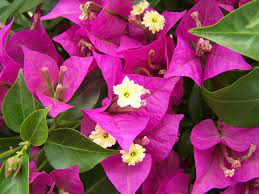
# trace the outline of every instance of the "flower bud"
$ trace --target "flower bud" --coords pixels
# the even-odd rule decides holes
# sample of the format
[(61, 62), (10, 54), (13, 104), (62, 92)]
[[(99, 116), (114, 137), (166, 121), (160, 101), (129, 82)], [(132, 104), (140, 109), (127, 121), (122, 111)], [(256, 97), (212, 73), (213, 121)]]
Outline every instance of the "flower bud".
[(18, 173), (21, 167), (22, 161), (22, 159), (16, 156), (15, 156), (8, 158), (8, 160), (6, 161), (5, 168), (5, 177), (11, 177), (9, 176), (15, 177)]

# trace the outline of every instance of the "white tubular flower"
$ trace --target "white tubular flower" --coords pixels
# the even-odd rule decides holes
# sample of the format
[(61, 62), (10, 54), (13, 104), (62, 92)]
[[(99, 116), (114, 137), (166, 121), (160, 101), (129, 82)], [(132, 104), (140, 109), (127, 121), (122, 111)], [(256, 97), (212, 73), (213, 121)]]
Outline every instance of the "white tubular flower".
[(156, 11), (147, 11), (144, 16), (143, 19), (142, 23), (140, 24), (142, 24), (151, 31), (154, 35), (155, 33), (161, 31), (159, 30), (163, 30), (165, 24), (165, 20), (164, 16), (160, 14)]
[(149, 6), (149, 2), (145, 1), (147, 0), (142, 0), (141, 2), (135, 5), (133, 5), (131, 13), (131, 15), (139, 15), (143, 13)]
[(90, 136), (89, 137), (93, 142), (99, 145), (104, 148), (112, 147), (112, 146), (116, 144), (116, 139), (112, 136), (110, 135), (106, 132), (97, 124), (95, 128), (95, 131), (92, 131)]
[(145, 151), (147, 150), (140, 145), (138, 144), (131, 144), (129, 152), (127, 153), (123, 150), (122, 150), (119, 152), (123, 155), (121, 157), (123, 162), (129, 165), (129, 166), (133, 165), (134, 167), (137, 163), (142, 162), (145, 156)]
[(131, 106), (131, 107), (135, 108), (139, 108), (143, 105), (141, 97), (147, 90), (142, 86), (134, 83), (134, 81), (129, 79), (126, 75), (122, 83), (123, 84), (119, 84), (113, 87), (114, 94), (118, 95), (118, 99), (117, 104), (121, 107)]

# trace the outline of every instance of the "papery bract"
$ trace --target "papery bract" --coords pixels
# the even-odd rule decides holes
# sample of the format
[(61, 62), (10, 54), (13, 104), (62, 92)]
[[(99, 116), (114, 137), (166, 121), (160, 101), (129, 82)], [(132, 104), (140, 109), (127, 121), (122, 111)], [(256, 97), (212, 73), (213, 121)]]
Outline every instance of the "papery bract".
[(155, 160), (163, 160), (167, 157), (171, 150), (173, 146), (176, 142), (178, 138), (178, 129), (181, 119), (182, 121), (183, 115), (170, 114), (166, 114), (160, 123), (155, 127), (153, 129), (147, 130), (140, 135), (143, 137), (147, 137), (150, 141), (150, 143), (146, 146), (145, 147), (148, 153), (150, 153), (154, 159)]
[(246, 193), (253, 194), (257, 194), (258, 192), (259, 187), (258, 186), (258, 179), (254, 179), (248, 182), (242, 183), (237, 183), (232, 185), (223, 192), (222, 194), (242, 194)]
[(97, 4), (100, 9), (94, 19), (86, 19), (86, 21), (82, 21), (78, 18), (81, 15), (80, 6), (88, 1), (61, 0), (48, 15), (41, 17), (41, 19), (46, 20), (53, 19), (62, 16), (72, 21), (76, 24), (80, 25), (87, 34), (88, 38), (95, 47), (102, 52), (116, 56), (116, 51), (118, 47), (120, 38), (127, 26), (127, 22), (123, 18), (129, 15), (132, 4), (130, 0), (123, 1), (123, 3), (120, 1), (92, 1)]
[(75, 23), (80, 23), (81, 21), (79, 18), (79, 17), (81, 13), (80, 9), (80, 5), (84, 3), (86, 1), (76, 0), (60, 0), (57, 5), (53, 8), (51, 12), (46, 15), (41, 17), (42, 20), (48, 20), (63, 16), (64, 17), (70, 20)]
[[(40, 99), (45, 107), (51, 106), (49, 114), (55, 117), (60, 113), (73, 107), (66, 104), (65, 103), (69, 101), (73, 95), (84, 79), (92, 62), (93, 58), (91, 57), (84, 58), (78, 57), (72, 57), (66, 60), (61, 67), (64, 69), (62, 80), (61, 87), (62, 85), (62, 92), (58, 98), (62, 98), (63, 102), (55, 98), (54, 93), (57, 91), (54, 91), (54, 87), (57, 83), (61, 81), (60, 74), (56, 61), (50, 57), (44, 54), (34, 51), (30, 50), (24, 46), (23, 49), (25, 58), (24, 67), (24, 75), (26, 83), (30, 91), (36, 96)], [(48, 71), (51, 83), (48, 83), (48, 78), (44, 74), (43, 70)]]
[[(158, 125), (150, 129), (148, 128), (137, 137), (134, 142), (143, 146), (146, 150), (146, 154), (144, 160), (140, 162), (134, 166), (123, 163), (122, 159), (120, 154), (108, 158), (102, 163), (105, 171), (107, 175), (116, 188), (122, 193), (134, 193), (145, 180), (149, 172), (152, 161), (154, 162), (156, 161), (165, 159), (169, 154), (171, 150), (177, 139), (179, 125), (180, 121), (183, 117), (183, 115), (171, 115), (167, 114)], [(94, 129), (89, 129), (89, 125), (94, 126), (94, 125), (88, 117), (85, 117), (84, 123), (81, 127), (81, 131), (85, 133), (85, 134), (89, 134), (89, 131)], [(168, 183), (164, 183), (166, 188)], [(170, 168), (174, 168), (174, 166), (170, 166)], [(128, 131), (124, 132), (128, 134)], [(140, 120), (136, 122), (141, 122)], [(145, 143), (145, 139), (147, 140)]]
[(180, 160), (178, 156), (175, 152), (172, 151), (168, 157), (162, 161), (157, 162), (153, 162), (151, 170), (148, 177), (144, 183), (143, 182), (142, 191), (143, 194), (156, 193), (170, 193), (174, 194), (179, 193), (188, 194), (189, 175), (185, 174), (181, 168), (180, 170)]
[(30, 185), (31, 189), (30, 193), (34, 194), (45, 193), (51, 194), (53, 191), (55, 184), (60, 192), (67, 192), (73, 194), (83, 194), (84, 192), (83, 184), (82, 183), (79, 176), (79, 167), (77, 166), (72, 166), (72, 167), (65, 169), (60, 169), (54, 170), (49, 174), (48, 174), (44, 172), (32, 172), (31, 176), (30, 177)]
[(138, 189), (144, 181), (148, 175), (152, 162), (151, 156), (147, 153), (143, 161), (134, 166), (129, 166), (126, 164), (122, 162), (121, 156), (122, 155), (118, 154), (116, 155), (111, 157), (103, 161), (102, 164), (108, 177), (120, 193), (127, 194), (134, 194)]
[(22, 65), (23, 65), (24, 61), (24, 55), (22, 50), (22, 46), (24, 46), (30, 49), (31, 50), (39, 52), (47, 55), (54, 59), (58, 64), (62, 63), (63, 60), (56, 50), (56, 49), (53, 43), (49, 37), (42, 24), (41, 20), (40, 21), (39, 19), (35, 25), (34, 29), (27, 30), (23, 30), (18, 32), (13, 35), (7, 45), (7, 51), (10, 56), (18, 63)]
[(178, 41), (172, 60), (170, 64), (169, 70), (165, 76), (167, 77), (176, 76), (185, 76), (189, 77), (193, 79), (197, 85), (202, 86), (202, 82), (217, 75), (227, 71), (234, 70), (238, 69), (245, 70), (251, 69), (251, 66), (245, 62), (241, 55), (227, 48), (214, 44), (211, 51), (204, 54), (206, 64), (203, 73), (202, 70), (202, 66), (199, 58), (190, 44), (191, 41), (195, 46), (198, 41), (198, 37), (190, 34), (188, 30), (192, 28), (198, 27), (194, 19), (191, 15), (192, 13), (197, 12), (198, 14), (198, 19), (201, 23), (202, 26), (206, 26), (214, 24), (224, 16), (220, 9), (217, 5), (213, 0), (200, 0), (193, 8), (186, 13), (176, 30)]
[(32, 172), (31, 176), (30, 177), (30, 193), (33, 194), (45, 193), (46, 192), (51, 188), (54, 183), (52, 179), (47, 173), (43, 172)]
[[(167, 69), (167, 62), (166, 55), (167, 51), (165, 47), (166, 47), (167, 42), (171, 43), (172, 44), (170, 52), (173, 52), (174, 48), (174, 46), (173, 42), (169, 42), (170, 36), (167, 40), (167, 38), (162, 38), (155, 41), (150, 44), (147, 45), (139, 48), (127, 50), (123, 51), (122, 54), (124, 56), (125, 62), (126, 64), (124, 69), (125, 73), (134, 73), (137, 68), (144, 68), (148, 70), (152, 73), (152, 69), (153, 71), (155, 70), (150, 68), (150, 67), (148, 63), (153, 63), (151, 64), (158, 67), (156, 68), (163, 69), (161, 68)], [(154, 56), (150, 56), (150, 52), (154, 53)], [(142, 73), (141, 70), (140, 73)]]
[(59, 190), (73, 194), (83, 194), (84, 192), (83, 184), (82, 183), (79, 176), (79, 166), (73, 166), (71, 167), (66, 169), (62, 169), (54, 170), (48, 175), (52, 178)]
[(6, 47), (8, 36), (12, 26), (13, 20), (6, 26), (1, 29), (0, 32), (0, 70), (1, 68), (0, 77), (0, 83), (1, 81), (0, 88), (0, 105), (1, 105), (5, 94), (8, 90), (8, 89), (15, 81), (18, 74), (19, 69), (21, 66), (20, 64), (16, 63), (16, 62), (12, 57), (11, 58), (7, 52)]
[[(114, 137), (119, 143), (123, 149), (128, 150), (132, 142), (139, 133), (145, 129), (148, 123), (148, 128), (152, 127), (158, 123), (164, 116), (167, 110), (171, 93), (174, 88), (175, 84), (178, 82), (179, 78), (166, 79), (160, 78), (154, 78), (136, 75), (128, 75), (128, 77), (136, 83), (151, 91), (151, 95), (146, 97), (146, 103), (147, 105), (142, 108), (136, 110), (132, 112), (124, 113), (109, 114), (108, 112), (104, 112), (110, 105), (114, 96), (113, 91), (113, 86), (120, 83), (124, 76), (121, 71), (121, 64), (120, 60), (110, 56), (104, 55), (95, 54), (94, 56), (99, 67), (102, 71), (105, 80), (106, 80), (108, 91), (108, 98), (105, 106), (99, 109), (93, 110), (85, 110), (84, 113), (97, 123), (106, 131)], [(122, 129), (126, 127), (128, 129)]]
[[(258, 128), (251, 128), (249, 129), (232, 127), (221, 123), (220, 129), (217, 129), (212, 120), (208, 119), (201, 122), (194, 127), (192, 131), (191, 138), (192, 143), (194, 146), (195, 161), (197, 170), (197, 177), (193, 189), (193, 193), (204, 193), (213, 188), (224, 188), (236, 182), (244, 182), (254, 178), (258, 177), (258, 150), (251, 150), (251, 148), (258, 145)], [(230, 154), (227, 150), (231, 150)], [(251, 151), (251, 155), (247, 154)], [(245, 157), (245, 159), (239, 159)]]

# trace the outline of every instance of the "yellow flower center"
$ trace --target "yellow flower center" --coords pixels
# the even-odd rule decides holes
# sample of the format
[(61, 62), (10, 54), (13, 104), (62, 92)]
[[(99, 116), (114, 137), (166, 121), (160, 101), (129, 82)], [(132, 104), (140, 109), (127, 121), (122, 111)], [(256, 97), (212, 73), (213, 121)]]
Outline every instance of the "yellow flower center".
[(119, 84), (113, 87), (114, 94), (118, 95), (118, 97), (117, 104), (121, 107), (131, 106), (131, 107), (135, 108), (139, 108), (143, 105), (141, 97), (147, 90), (142, 86), (134, 83), (134, 81), (129, 79), (126, 75), (124, 79), (122, 82), (122, 84)]
[(160, 14), (156, 11), (152, 11), (154, 10), (150, 11), (147, 11), (144, 16), (143, 19), (142, 24), (151, 31), (154, 35), (155, 33), (161, 31), (159, 30), (163, 30), (165, 24), (165, 20), (164, 16)]
[(139, 4), (133, 5), (131, 13), (131, 15), (137, 15), (141, 14), (149, 7), (149, 3), (145, 0), (142, 0)]
[(133, 166), (140, 162), (142, 162), (145, 156), (145, 151), (147, 150), (140, 145), (138, 144), (131, 144), (129, 152), (127, 153), (123, 150), (122, 150), (119, 152), (123, 155), (121, 157), (123, 162), (129, 165), (129, 166), (133, 165)]
[(103, 136), (104, 138), (108, 138), (109, 136), (109, 134), (108, 133), (104, 133)]
[(116, 144), (116, 142), (115, 138), (106, 132), (97, 124), (95, 128), (95, 131), (92, 131), (90, 136), (89, 137), (92, 141), (104, 148), (112, 147), (112, 146)]
[(128, 92), (125, 92), (124, 95), (127, 99), (130, 95)]

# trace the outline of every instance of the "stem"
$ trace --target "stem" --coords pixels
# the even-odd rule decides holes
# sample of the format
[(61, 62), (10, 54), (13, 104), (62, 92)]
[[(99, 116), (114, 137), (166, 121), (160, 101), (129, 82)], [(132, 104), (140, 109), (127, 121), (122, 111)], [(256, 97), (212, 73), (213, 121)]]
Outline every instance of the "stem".
[(21, 150), (16, 152), (17, 154), (16, 155), (18, 158), (24, 154), (25, 152), (26, 154), (27, 149), (28, 149), (30, 145), (31, 144), (27, 141), (23, 142), (22, 141), (19, 145), (23, 146), (22, 147), (22, 149)]
[(11, 149), (0, 154), (0, 160), (4, 159), (4, 158), (8, 157), (13, 154), (15, 153), (23, 147), (24, 146), (19, 146), (13, 149)]
[(46, 158), (43, 162), (44, 163), (40, 163), (42, 164), (36, 169), (37, 172), (41, 171), (48, 162), (48, 160)]
[(77, 129), (80, 125), (80, 123), (75, 124), (72, 128), (74, 129)]

